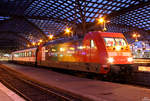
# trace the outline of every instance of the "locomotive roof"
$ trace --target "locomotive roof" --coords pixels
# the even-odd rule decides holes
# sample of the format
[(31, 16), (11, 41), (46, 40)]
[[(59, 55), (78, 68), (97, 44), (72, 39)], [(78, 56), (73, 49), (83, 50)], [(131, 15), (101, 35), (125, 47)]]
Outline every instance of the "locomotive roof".
[[(83, 40), (83, 37), (73, 36), (75, 37), (65, 38), (61, 38), (54, 40), (51, 41), (43, 45), (44, 46), (51, 44), (55, 44), (62, 43), (75, 41), (79, 40)], [(105, 32), (97, 31), (93, 31), (86, 34), (100, 34), (101, 37), (123, 37), (125, 36), (121, 33)]]
[(87, 33), (90, 34), (100, 34), (101, 37), (123, 37), (125, 36), (121, 33), (108, 32), (95, 31)]
[(67, 38), (61, 38), (54, 40), (51, 41), (43, 45), (44, 46), (51, 44), (55, 44), (62, 43), (75, 41), (79, 40), (83, 40), (83, 38), (80, 38), (77, 36), (73, 37)]

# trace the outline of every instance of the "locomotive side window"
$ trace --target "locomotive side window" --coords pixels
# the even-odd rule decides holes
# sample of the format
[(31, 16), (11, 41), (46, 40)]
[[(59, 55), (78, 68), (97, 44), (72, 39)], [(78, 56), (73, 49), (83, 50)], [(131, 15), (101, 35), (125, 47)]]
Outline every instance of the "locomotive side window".
[(96, 47), (95, 46), (94, 40), (90, 40), (90, 47), (92, 48)]

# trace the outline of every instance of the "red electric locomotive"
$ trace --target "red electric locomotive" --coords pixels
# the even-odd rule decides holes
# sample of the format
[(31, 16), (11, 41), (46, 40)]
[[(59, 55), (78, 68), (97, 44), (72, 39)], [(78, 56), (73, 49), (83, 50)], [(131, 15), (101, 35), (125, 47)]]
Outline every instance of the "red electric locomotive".
[[(42, 46), (38, 47), (35, 54), (36, 54), (35, 63), (40, 66), (44, 66), (56, 68), (66, 69), (80, 71), (97, 73), (102, 74), (106, 74), (111, 70), (113, 70), (118, 71), (123, 70), (127, 71), (128, 69), (132, 70), (132, 61), (133, 61), (129, 46), (123, 34), (119, 33), (113, 33), (96, 31), (94, 32), (90, 32), (85, 35), (83, 39), (62, 40), (56, 40), (52, 42), (50, 42)], [(13, 57), (13, 61), (16, 58), (13, 51)], [(21, 61), (25, 61), (23, 60), (18, 60)], [(28, 51), (28, 49), (25, 50)], [(15, 54), (17, 53), (16, 51)]]

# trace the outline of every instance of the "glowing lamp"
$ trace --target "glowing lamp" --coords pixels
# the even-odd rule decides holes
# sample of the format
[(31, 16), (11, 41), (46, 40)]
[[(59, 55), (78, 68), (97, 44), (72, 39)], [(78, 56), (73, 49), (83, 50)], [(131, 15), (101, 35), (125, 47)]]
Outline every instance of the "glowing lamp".
[(65, 33), (70, 33), (71, 31), (71, 29), (70, 28), (66, 28), (65, 31)]
[(116, 50), (119, 51), (121, 50), (121, 46), (116, 46)]
[(30, 47), (29, 43), (27, 46), (28, 47)]
[(133, 34), (133, 37), (137, 37), (137, 35), (135, 34)]
[(40, 45), (40, 42), (38, 42), (38, 45)]
[(70, 50), (75, 50), (75, 48), (71, 47), (70, 46)]
[(40, 43), (44, 41), (42, 40), (41, 38), (39, 41)]
[(132, 56), (131, 58), (130, 56), (128, 59), (128, 62), (132, 62), (133, 60)]
[(33, 42), (32, 41), (32, 45), (35, 45), (37, 43)]
[(52, 40), (53, 39), (53, 35), (51, 35), (53, 34), (49, 35), (49, 39)]
[(109, 63), (113, 63), (114, 61), (115, 60), (111, 57), (109, 57), (108, 60)]
[(99, 23), (103, 23), (105, 21), (104, 18), (99, 18), (98, 21)]
[(65, 49), (64, 48), (60, 48), (60, 51), (65, 51)]

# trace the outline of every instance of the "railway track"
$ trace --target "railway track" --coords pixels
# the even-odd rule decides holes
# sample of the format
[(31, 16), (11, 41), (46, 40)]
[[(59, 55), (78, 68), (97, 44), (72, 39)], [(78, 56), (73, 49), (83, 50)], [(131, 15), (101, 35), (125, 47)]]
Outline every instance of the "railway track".
[[(3, 83), (23, 97), (25, 99), (29, 101), (42, 101), (40, 100), (45, 101), (88, 101), (90, 100), (85, 100), (84, 98), (84, 100), (78, 97), (79, 98), (74, 97), (64, 93), (48, 87), (44, 87), (39, 84), (35, 83), (32, 81), (25, 79), (21, 78), (21, 77), (19, 78), (15, 76), (14, 75), (14, 71), (8, 71), (8, 68), (6, 71), (4, 68), (0, 68), (0, 79)], [(132, 80), (134, 81), (130, 82), (132, 83), (126, 82), (122, 84), (127, 84), (137, 86), (149, 88), (149, 86), (150, 82), (148, 81), (145, 82), (145, 80), (141, 79), (138, 78), (144, 78), (147, 80), (149, 79), (147, 79), (150, 75), (149, 73), (141, 73), (140, 72), (140, 76), (139, 73), (134, 73), (134, 78)], [(96, 78), (96, 75), (92, 75), (91, 77), (91, 75), (79, 74), (77, 72), (69, 71), (69, 72), (65, 70), (64, 71), (59, 69), (52, 69), (51, 67), (51, 70), (62, 73), (71, 75), (85, 78), (100, 80), (105, 81), (109, 81), (107, 80), (102, 80), (100, 76), (100, 79), (98, 75)], [(22, 87), (23, 91), (18, 90), (18, 88), (14, 88), (16, 87), (12, 86), (16, 84), (18, 84), (14, 86), (16, 86), (20, 85), (18, 82), (13, 83), (14, 84), (13, 85), (12, 84), (11, 84), (7, 81), (12, 81), (7, 78), (8, 73), (9, 74), (13, 75), (10, 77), (14, 77), (16, 79), (22, 80), (24, 82), (21, 84), (22, 86), (23, 84), (23, 88)], [(43, 94), (42, 92), (30, 89), (31, 88), (32, 88), (35, 87), (34, 89), (39, 89), (43, 91)], [(29, 88), (24, 88), (26, 82), (28, 85), (29, 83)], [(122, 82), (110, 81), (108, 82), (120, 83)], [(5, 78), (7, 79), (6, 84), (4, 79)], [(35, 93), (35, 95), (34, 92), (39, 92), (41, 92), (37, 94)], [(28, 93), (32, 92), (33, 94), (28, 94)], [(26, 91), (27, 90), (29, 89), (31, 91)], [(50, 90), (50, 92), (52, 93), (48, 94)], [(38, 68), (42, 68), (44, 67), (40, 67)], [(44, 69), (48, 69), (50, 68), (46, 68)], [(31, 85), (33, 86), (30, 87), (30, 84)], [(145, 77), (147, 76), (147, 78), (146, 79)], [(25, 92), (27, 92), (27, 94), (26, 94)], [(141, 74), (143, 75), (142, 77)], [(148, 75), (149, 75), (148, 77), (147, 74)], [(15, 81), (14, 79), (13, 80)], [(25, 89), (25, 91), (24, 90), (24, 89)], [(34, 98), (35, 97), (37, 98)]]
[(77, 98), (63, 92), (55, 90), (55, 89), (47, 87), (45, 87), (39, 84), (35, 83), (34, 82), (29, 80), (25, 78), (19, 77), (13, 73), (12, 72), (11, 70), (7, 70), (3, 68), (0, 67), (0, 81), (6, 86), (15, 92), (26, 100), (29, 101), (81, 101), (81, 99)]

